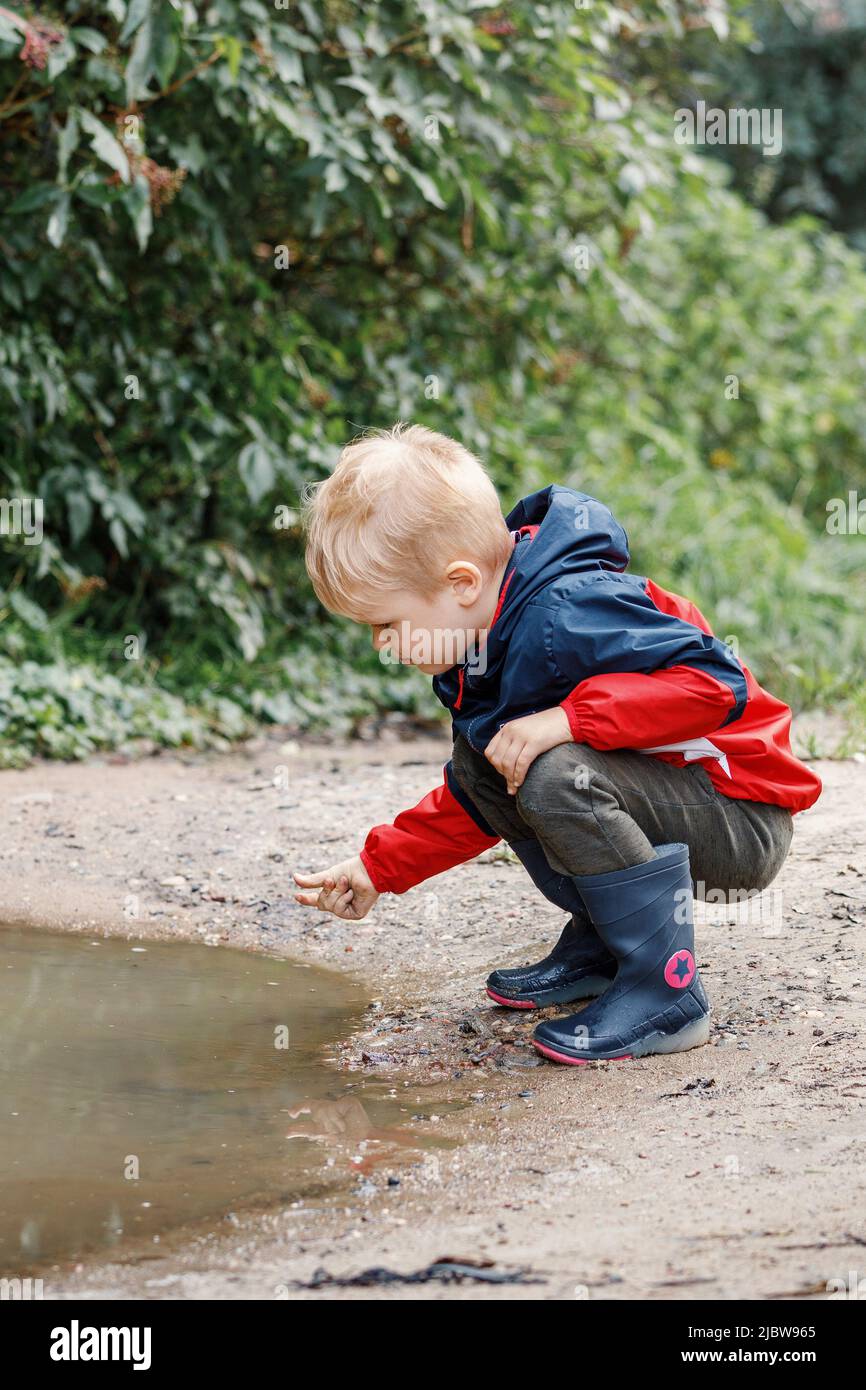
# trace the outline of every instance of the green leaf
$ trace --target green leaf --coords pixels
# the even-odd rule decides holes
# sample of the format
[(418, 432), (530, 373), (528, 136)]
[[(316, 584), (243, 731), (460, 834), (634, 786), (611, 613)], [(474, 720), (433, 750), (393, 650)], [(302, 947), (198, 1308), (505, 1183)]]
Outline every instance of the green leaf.
[(70, 207), (70, 195), (64, 191), (60, 196), (47, 224), (46, 233), (48, 239), (52, 246), (59, 248), (63, 243), (68, 226)]
[(139, 249), (142, 253), (145, 250), (151, 234), (153, 223), (149, 186), (145, 177), (139, 174), (135, 179), (131, 187), (124, 192), (123, 202), (132, 221)]
[(200, 173), (207, 166), (207, 154), (198, 133), (191, 132), (185, 140), (172, 140), (169, 145), (170, 157), (175, 164), (189, 170), (194, 174)]
[(33, 211), (55, 200), (60, 196), (60, 191), (54, 184), (38, 183), (22, 192), (8, 208), (8, 214), (25, 213)]
[(0, 10), (0, 40), (20, 46), (24, 33), (24, 22), (10, 12)]
[(92, 53), (99, 54), (106, 48), (108, 42), (105, 36), (97, 30), (87, 27), (74, 27), (68, 32), (75, 43), (87, 49)]
[(162, 88), (168, 85), (177, 65), (180, 51), (179, 36), (180, 17), (171, 4), (164, 0), (154, 12), (152, 19), (153, 32), (151, 52), (154, 72)]
[(108, 185), (102, 180), (97, 181), (85, 178), (77, 184), (75, 191), (77, 198), (89, 205), (104, 209), (108, 208), (117, 203), (127, 190), (121, 187)]
[(251, 501), (257, 505), (276, 483), (276, 470), (269, 450), (259, 442), (251, 442), (242, 449), (238, 459), (238, 467), (240, 475)]
[(327, 192), (337, 192), (341, 191), (346, 187), (348, 182), (344, 168), (335, 162), (331, 162), (327, 165), (325, 179), (325, 188)]
[(304, 80), (304, 71), (302, 63), (297, 53), (279, 46), (275, 46), (273, 55), (275, 68), (280, 79), (285, 85), (302, 85)]
[(406, 170), (411, 180), (415, 183), (427, 202), (439, 209), (445, 209), (446, 206), (433, 179), (421, 170), (408, 163)]
[(0, 294), (9, 305), (14, 309), (20, 313), (24, 307), (24, 301), (20, 286), (17, 281), (8, 276), (3, 276), (0, 280)]
[(48, 617), (44, 609), (20, 590), (16, 589), (9, 594), (9, 605), (16, 614), (27, 626), (40, 631), (46, 630), (48, 626)]
[(58, 176), (62, 183), (66, 181), (69, 158), (77, 146), (79, 138), (79, 127), (76, 112), (72, 109), (69, 113), (65, 125), (61, 130), (58, 137)]
[(724, 4), (717, 4), (711, 3), (706, 6), (705, 15), (717, 38), (723, 42), (727, 40), (730, 30), (728, 14)]
[(128, 558), (128, 548), (126, 536), (126, 530), (119, 518), (116, 517), (110, 521), (108, 528), (109, 535), (122, 559)]
[(243, 47), (239, 39), (234, 36), (220, 35), (215, 40), (215, 45), (217, 49), (226, 60), (232, 83), (237, 83), (243, 51)]
[(77, 546), (90, 529), (93, 513), (93, 505), (89, 497), (82, 488), (76, 487), (68, 491), (65, 496), (70, 536), (73, 545)]
[(77, 55), (74, 46), (65, 35), (61, 43), (52, 46), (49, 50), (45, 71), (48, 81), (53, 83), (75, 59)]
[(125, 20), (118, 39), (119, 44), (124, 45), (140, 27), (145, 20), (149, 17), (151, 9), (151, 0), (130, 0)]
[(98, 158), (119, 173), (123, 182), (128, 184), (131, 178), (131, 174), (127, 155), (123, 147), (106, 125), (91, 112), (80, 108), (77, 113), (83, 128), (91, 136), (91, 146)]
[(102, 251), (97, 242), (90, 238), (85, 238), (79, 243), (91, 258), (99, 283), (106, 289), (113, 292), (117, 287), (117, 280), (110, 270)]
[(150, 6), (138, 33), (126, 70), (127, 100), (131, 102), (145, 95), (151, 78), (156, 77), (163, 88), (167, 85), (177, 64), (180, 50), (179, 39), (180, 17), (168, 0), (163, 0), (154, 7)]
[(127, 101), (131, 103), (146, 94), (148, 82), (154, 71), (154, 56), (153, 51), (154, 43), (152, 15), (148, 4), (148, 12), (141, 27), (138, 31), (134, 46), (126, 67), (125, 79)]

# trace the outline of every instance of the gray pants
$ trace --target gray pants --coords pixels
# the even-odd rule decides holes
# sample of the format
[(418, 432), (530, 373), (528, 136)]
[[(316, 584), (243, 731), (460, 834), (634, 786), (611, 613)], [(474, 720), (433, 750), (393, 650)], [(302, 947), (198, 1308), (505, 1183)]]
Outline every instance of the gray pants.
[(600, 751), (574, 741), (560, 745), (535, 758), (515, 796), (509, 795), (504, 777), (459, 734), (454, 742), (452, 765), (456, 780), (495, 831), (510, 844), (537, 839), (551, 868), (558, 874), (576, 876), (610, 872), (652, 860), (653, 846), (675, 842), (688, 845), (694, 894), (702, 900), (706, 892), (761, 891), (775, 879), (788, 853), (793, 833), (792, 813), (778, 805), (731, 798), (716, 792), (706, 771), (696, 763), (681, 768), (633, 750)]

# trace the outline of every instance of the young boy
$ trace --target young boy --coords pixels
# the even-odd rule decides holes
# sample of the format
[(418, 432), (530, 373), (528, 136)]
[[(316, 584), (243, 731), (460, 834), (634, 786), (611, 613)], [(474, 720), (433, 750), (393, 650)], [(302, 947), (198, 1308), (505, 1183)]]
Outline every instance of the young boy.
[(503, 1007), (534, 1008), (592, 999), (579, 1013), (539, 1024), (533, 1042), (545, 1056), (565, 1064), (681, 1051), (708, 1041), (709, 1007), (694, 959), (692, 896), (763, 890), (778, 874), (792, 841), (792, 815), (816, 802), (822, 783), (789, 749), (790, 709), (761, 688), (692, 603), (626, 571), (630, 555), (625, 532), (602, 502), (555, 483), (525, 498), (503, 519), (494, 485), (478, 460), (455, 441), (421, 426), (399, 427), (367, 436), (345, 448), (333, 473), (305, 496), (306, 562), (315, 592), (325, 607), (371, 627), (374, 648), (433, 676), (433, 691), (452, 714), (453, 751), (441, 784), (392, 823), (372, 828), (358, 856), (314, 874), (295, 874), (297, 901), (354, 920), (364, 916), (382, 892), (399, 893), (506, 840), (542, 893), (571, 916), (551, 953), (536, 965), (492, 972), (486, 992)]

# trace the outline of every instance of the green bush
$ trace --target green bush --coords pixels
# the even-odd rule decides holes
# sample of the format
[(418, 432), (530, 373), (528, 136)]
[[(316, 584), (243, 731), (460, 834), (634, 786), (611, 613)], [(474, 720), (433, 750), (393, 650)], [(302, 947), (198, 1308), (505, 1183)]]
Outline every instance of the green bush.
[[(719, 166), (673, 143), (671, 102), (657, 74), (707, 8), (698, 0), (633, 6), (514, 3), (498, 8), (449, 0), (300, 0), (290, 8), (219, 0), (202, 12), (164, 0), (67, 1), (46, 19), (0, 6), (0, 116), (7, 138), (2, 156), (0, 402), (5, 428), (0, 495), (44, 499), (43, 543), (5, 536), (0, 561), (0, 651), (15, 712), (0, 735), (10, 746), (73, 756), (140, 736), (169, 743), (229, 737), (253, 719), (346, 729), (371, 711), (435, 709), (416, 673), (381, 672), (362, 634), (320, 611), (305, 576), (296, 507), (301, 486), (325, 473), (356, 429), (411, 417), (457, 435), (489, 461), (506, 505), (547, 480), (571, 481), (610, 501), (632, 533), (636, 568), (690, 593), (725, 632), (737, 634), (751, 666), (799, 705), (854, 692), (863, 662), (856, 538), (827, 538), (825, 504), (863, 473), (864, 408), (857, 385), (866, 351), (864, 270), (843, 244), (808, 221), (774, 229), (721, 184)], [(140, 659), (118, 665), (126, 637), (137, 637)], [(725, 377), (739, 377), (739, 398), (725, 398)], [(59, 700), (64, 682), (82, 698)]]

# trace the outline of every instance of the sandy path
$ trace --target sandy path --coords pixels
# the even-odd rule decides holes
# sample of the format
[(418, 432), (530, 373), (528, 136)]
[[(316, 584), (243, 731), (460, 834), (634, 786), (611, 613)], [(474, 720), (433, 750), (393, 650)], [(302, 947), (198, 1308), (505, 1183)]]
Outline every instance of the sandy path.
[(538, 895), (520, 866), (489, 854), (400, 896), (384, 896), (361, 924), (342, 923), (293, 902), (290, 869), (325, 865), (358, 850), (367, 828), (413, 803), (440, 781), (448, 738), (321, 748), (259, 740), (248, 752), (220, 759), (161, 757), (134, 764), (42, 765), (0, 775), (6, 824), (0, 856), (3, 917), (74, 930), (192, 939), (292, 956), (353, 971), (370, 985), (369, 1030), (343, 1047), (343, 1065), (467, 1108), (438, 1122), (461, 1145), (433, 1161), (398, 1157), (330, 1196), (286, 1211), (242, 1218), (146, 1261), (59, 1270), (46, 1285), (47, 1297), (282, 1298), (287, 1280), (308, 1279), (319, 1265), (338, 1275), (378, 1264), (410, 1270), (442, 1256), (489, 1258), (505, 1270), (528, 1266), (543, 1285), (339, 1290), (291, 1295), (320, 1298), (726, 1298), (821, 1293), (830, 1279), (866, 1278), (866, 1206), (862, 1158), (866, 1129), (866, 1048), (860, 1027), (866, 980), (866, 767), (860, 762), (821, 762), (826, 794), (798, 823), (791, 856), (768, 901), (701, 926), (697, 954), (715, 1011), (711, 1045), (687, 1054), (600, 1067), (564, 1068), (541, 1062), (527, 1041), (537, 1018), (490, 1007), (480, 988), (490, 967), (531, 958), (556, 937), (564, 917)]

